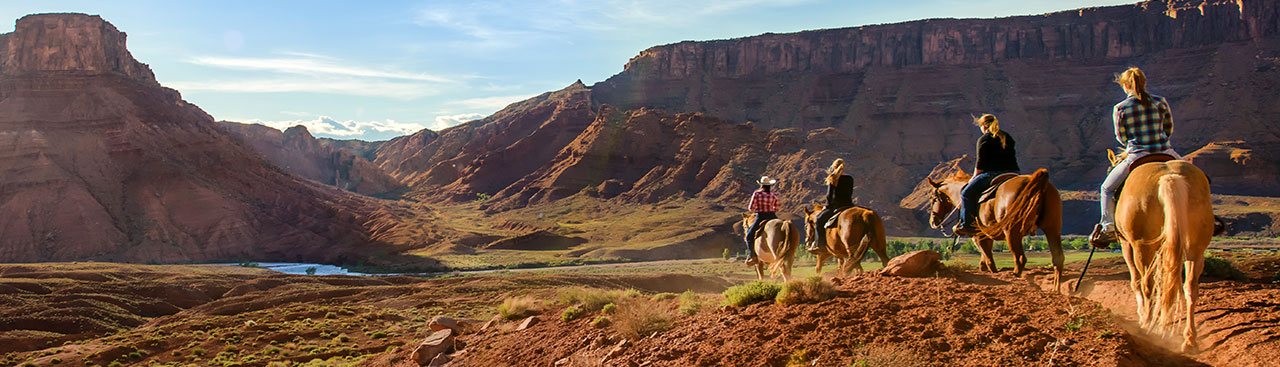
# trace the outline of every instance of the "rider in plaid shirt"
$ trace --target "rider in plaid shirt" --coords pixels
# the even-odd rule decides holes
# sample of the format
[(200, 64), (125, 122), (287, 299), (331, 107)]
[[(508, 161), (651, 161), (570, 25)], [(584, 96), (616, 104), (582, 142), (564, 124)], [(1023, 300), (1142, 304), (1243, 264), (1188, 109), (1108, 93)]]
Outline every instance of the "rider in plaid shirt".
[(748, 205), (748, 210), (756, 214), (755, 218), (745, 234), (745, 238), (748, 256), (747, 263), (753, 265), (758, 262), (757, 257), (754, 251), (753, 241), (756, 233), (764, 222), (771, 219), (777, 219), (776, 213), (779, 209), (779, 202), (777, 194), (771, 192), (771, 187), (778, 181), (767, 176), (763, 176), (758, 182), (761, 188), (753, 192)]
[(1133, 67), (1118, 75), (1114, 81), (1121, 85), (1127, 95), (1126, 99), (1115, 105), (1113, 111), (1113, 123), (1117, 141), (1126, 146), (1126, 158), (1114, 166), (1103, 183), (1100, 190), (1101, 220), (1094, 230), (1090, 237), (1091, 244), (1097, 247), (1105, 248), (1117, 239), (1115, 221), (1116, 195), (1128, 174), (1131, 164), (1139, 158), (1153, 154), (1168, 154), (1178, 159), (1182, 158), (1172, 148), (1169, 140), (1173, 130), (1172, 114), (1168, 102), (1163, 98), (1147, 92), (1145, 75), (1140, 69)]

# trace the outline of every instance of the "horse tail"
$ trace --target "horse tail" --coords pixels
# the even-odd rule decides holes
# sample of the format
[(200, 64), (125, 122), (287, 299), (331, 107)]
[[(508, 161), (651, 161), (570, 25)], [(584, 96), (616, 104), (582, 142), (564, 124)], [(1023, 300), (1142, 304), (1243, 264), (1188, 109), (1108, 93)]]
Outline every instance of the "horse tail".
[(1030, 233), (1037, 222), (1044, 190), (1049, 186), (1047, 169), (1041, 168), (1030, 175), (1029, 181), (1010, 202), (1003, 216), (994, 224), (985, 226), (979, 225), (981, 232), (989, 238), (1000, 238), (1007, 229), (1022, 233)]
[(779, 273), (783, 274), (783, 267), (788, 266), (793, 258), (799, 242), (799, 234), (792, 222), (788, 220), (781, 227), (780, 245), (777, 249), (778, 258), (770, 265), (769, 270), (770, 274)]
[(1146, 283), (1154, 286), (1147, 300), (1148, 321), (1155, 324), (1153, 330), (1164, 330), (1164, 326), (1174, 324), (1178, 317), (1176, 310), (1178, 300), (1183, 296), (1184, 273), (1183, 268), (1191, 238), (1188, 214), (1189, 185), (1186, 177), (1179, 174), (1168, 174), (1159, 178), (1157, 196), (1163, 207), (1164, 220), (1163, 227), (1163, 242), (1157, 251), (1151, 271), (1152, 283)]

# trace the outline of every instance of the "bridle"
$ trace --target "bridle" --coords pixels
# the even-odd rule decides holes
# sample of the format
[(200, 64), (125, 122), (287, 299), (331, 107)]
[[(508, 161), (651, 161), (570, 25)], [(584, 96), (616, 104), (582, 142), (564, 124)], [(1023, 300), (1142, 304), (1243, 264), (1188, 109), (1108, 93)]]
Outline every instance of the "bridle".
[[(946, 237), (950, 237), (953, 241), (946, 253), (954, 253), (959, 238), (957, 234), (953, 232), (949, 234), (947, 232), (949, 225), (954, 214), (958, 212), (961, 206), (953, 204), (953, 209), (945, 215), (941, 221), (935, 226), (931, 218), (930, 223), (931, 227), (937, 229)], [(942, 196), (945, 195), (941, 190), (935, 189), (931, 199), (931, 206), (942, 201), (943, 200)], [(956, 216), (956, 222), (958, 222), (958, 216)], [(950, 201), (949, 196), (946, 200)]]

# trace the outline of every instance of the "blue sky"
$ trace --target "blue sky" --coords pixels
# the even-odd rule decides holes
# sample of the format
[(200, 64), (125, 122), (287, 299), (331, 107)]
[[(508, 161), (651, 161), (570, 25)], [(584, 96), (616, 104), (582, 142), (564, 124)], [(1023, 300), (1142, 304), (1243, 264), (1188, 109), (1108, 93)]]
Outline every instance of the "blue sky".
[(318, 136), (383, 140), (427, 128), (436, 130), (487, 115), (513, 102), (547, 91), (559, 89), (579, 79), (590, 86), (620, 71), (627, 60), (648, 47), (682, 41), (733, 38), (761, 34), (888, 23), (930, 18), (985, 18), (1031, 14), (1133, 2), (1094, 0), (1000, 0), (980, 2), (953, 0), (888, 1), (744, 0), (701, 1), (697, 0), (405, 1), (342, 2), (302, 1), (43, 1), (7, 1), (0, 5), (0, 18), (8, 22), (0, 31), (11, 32), (14, 20), (29, 13), (74, 12), (98, 14), (128, 34), (128, 46), (135, 58), (150, 65), (161, 84), (179, 90), (185, 98), (220, 120), (262, 123), (279, 129), (302, 123)]

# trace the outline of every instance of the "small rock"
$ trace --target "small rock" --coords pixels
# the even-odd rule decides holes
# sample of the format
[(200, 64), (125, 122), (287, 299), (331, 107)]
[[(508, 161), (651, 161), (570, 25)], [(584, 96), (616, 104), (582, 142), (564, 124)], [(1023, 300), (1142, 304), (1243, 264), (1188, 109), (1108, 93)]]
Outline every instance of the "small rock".
[(428, 336), (423, 342), (419, 344), (409, 357), (420, 365), (426, 365), (432, 361), (437, 355), (449, 351), (454, 345), (454, 338), (453, 331), (449, 329), (444, 329), (435, 332)]
[(524, 330), (538, 323), (538, 319), (534, 316), (530, 316), (522, 321), (516, 329), (518, 331)]
[(432, 367), (436, 367), (445, 365), (451, 360), (449, 356), (444, 353), (439, 353), (429, 362), (428, 366)]
[(603, 358), (601, 362), (603, 364), (612, 358), (622, 353), (630, 344), (629, 339), (624, 339), (620, 342), (606, 354)]
[(501, 317), (496, 315), (481, 326), (480, 330), (485, 331), (489, 330), (495, 327), (501, 323)]
[(554, 366), (560, 367), (561, 366), (568, 366), (571, 360), (567, 357), (555, 361)]

